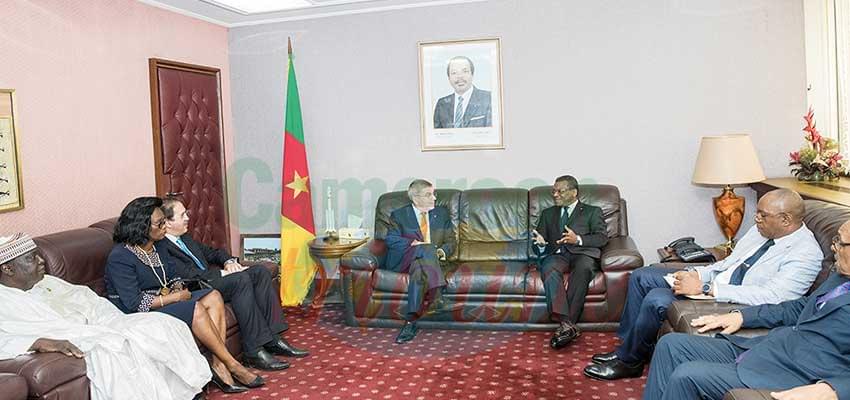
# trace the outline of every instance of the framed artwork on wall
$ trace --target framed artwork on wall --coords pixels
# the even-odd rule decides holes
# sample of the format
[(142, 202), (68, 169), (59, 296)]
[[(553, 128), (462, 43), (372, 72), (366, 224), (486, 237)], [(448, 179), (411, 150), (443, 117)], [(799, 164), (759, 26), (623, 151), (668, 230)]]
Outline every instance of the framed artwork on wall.
[(240, 234), (240, 260), (254, 262), (267, 262), (280, 263), (280, 233), (272, 234)]
[(19, 138), (15, 121), (15, 106), (14, 89), (0, 89), (0, 212), (5, 212), (23, 209), (24, 205), (23, 196), (23, 191), (20, 168)]
[(502, 84), (500, 38), (478, 39), (419, 43), (419, 80), (421, 127), (421, 151), (487, 149), (504, 149), (503, 131)]

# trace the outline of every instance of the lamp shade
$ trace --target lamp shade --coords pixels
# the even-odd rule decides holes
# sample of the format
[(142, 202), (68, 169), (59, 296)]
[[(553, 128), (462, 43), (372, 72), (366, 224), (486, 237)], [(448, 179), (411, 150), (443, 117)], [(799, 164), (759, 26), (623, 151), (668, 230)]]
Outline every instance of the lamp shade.
[(728, 134), (730, 135), (706, 136), (702, 137), (692, 179), (693, 184), (723, 185), (746, 184), (761, 181), (766, 179), (755, 150), (749, 135), (745, 134)]

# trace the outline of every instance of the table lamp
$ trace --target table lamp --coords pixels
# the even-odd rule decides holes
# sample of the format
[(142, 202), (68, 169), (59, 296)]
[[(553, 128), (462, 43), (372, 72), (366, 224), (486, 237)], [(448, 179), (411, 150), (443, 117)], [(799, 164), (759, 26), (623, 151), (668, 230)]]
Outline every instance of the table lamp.
[(729, 134), (716, 136), (706, 136), (702, 138), (691, 183), (699, 185), (723, 186), (723, 190), (720, 196), (713, 198), (714, 212), (716, 220), (727, 241), (724, 246), (728, 254), (734, 245), (734, 238), (742, 223), (744, 212), (745, 199), (735, 195), (731, 185), (741, 185), (761, 181), (765, 179), (764, 173), (749, 135), (745, 134)]

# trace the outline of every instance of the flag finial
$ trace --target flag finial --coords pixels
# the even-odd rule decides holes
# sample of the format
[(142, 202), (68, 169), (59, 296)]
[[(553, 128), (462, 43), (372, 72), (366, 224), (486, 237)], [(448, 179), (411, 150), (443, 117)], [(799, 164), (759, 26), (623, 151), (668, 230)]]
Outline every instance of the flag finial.
[(291, 57), (292, 53), (292, 50), (291, 37), (288, 37), (288, 53)]

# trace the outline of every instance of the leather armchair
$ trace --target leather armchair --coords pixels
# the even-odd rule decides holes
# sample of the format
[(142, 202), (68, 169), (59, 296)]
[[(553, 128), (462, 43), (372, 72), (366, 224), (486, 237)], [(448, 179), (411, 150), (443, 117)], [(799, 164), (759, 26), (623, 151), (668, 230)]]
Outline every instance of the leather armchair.
[[(553, 329), (556, 325), (549, 321), (543, 286), (529, 233), (536, 225), (541, 212), (554, 204), (549, 185), (528, 190), (515, 188), (459, 190), (445, 189), (436, 191), (437, 205), (447, 207), (456, 228), (457, 249), (448, 259), (446, 298), (453, 311), (425, 317), (419, 320), (420, 326), (436, 328), (515, 330)], [(406, 299), (408, 275), (380, 269), (383, 264), (383, 242), (390, 225), (389, 215), (392, 211), (409, 203), (406, 192), (390, 192), (379, 197), (376, 209), (374, 241), (345, 254), (340, 261), (344, 299), (346, 323), (352, 326), (392, 327), (401, 325)], [(584, 312), (579, 325), (586, 329), (616, 329), (624, 303), (628, 279), (632, 270), (643, 265), (643, 260), (628, 232), (626, 205), (615, 185), (582, 185), (580, 189), (580, 201), (602, 207), (610, 242), (602, 249), (601, 269), (590, 285)]]
[(727, 393), (723, 398), (723, 400), (773, 400), (770, 394), (771, 391), (767, 390), (738, 389), (737, 389), (734, 389)]
[(26, 400), (28, 393), (27, 381), (21, 376), (13, 373), (0, 373), (0, 400)]

